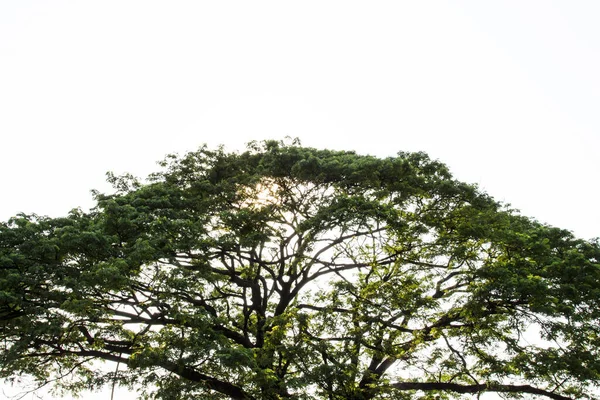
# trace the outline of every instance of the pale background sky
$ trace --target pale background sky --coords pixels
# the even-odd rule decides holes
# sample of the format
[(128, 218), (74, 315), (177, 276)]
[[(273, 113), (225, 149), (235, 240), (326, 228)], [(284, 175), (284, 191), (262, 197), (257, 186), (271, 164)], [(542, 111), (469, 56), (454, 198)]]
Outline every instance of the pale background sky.
[[(600, 156), (600, 1), (593, 1), (348, 1), (58, 1), (4, 0), (0, 4), (0, 221), (22, 211), (59, 217), (75, 206), (92, 207), (90, 188), (106, 190), (105, 171), (128, 172), (143, 176), (157, 169), (156, 162), (167, 153), (191, 151), (203, 143), (240, 149), (251, 140), (299, 137), (306, 146), (355, 150), (383, 157), (400, 151), (424, 151), (448, 164), (458, 179), (479, 185), (490, 194), (540, 221), (568, 229), (585, 238), (600, 236), (599, 184)], [(107, 393), (85, 398), (107, 398)]]

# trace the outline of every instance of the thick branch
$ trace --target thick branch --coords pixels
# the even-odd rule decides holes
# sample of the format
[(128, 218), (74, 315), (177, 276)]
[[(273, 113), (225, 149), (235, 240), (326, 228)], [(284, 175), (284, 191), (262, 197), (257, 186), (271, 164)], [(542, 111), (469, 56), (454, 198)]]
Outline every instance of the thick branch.
[(229, 396), (235, 400), (250, 400), (253, 398), (242, 389), (232, 384), (201, 373), (193, 369), (170, 362), (167, 361), (159, 363), (161, 367), (193, 382), (201, 382), (208, 388)]
[(411, 390), (432, 391), (436, 390), (447, 391), (451, 391), (459, 393), (472, 393), (491, 392), (514, 393), (523, 393), (541, 395), (556, 400), (573, 400), (572, 398), (527, 385), (512, 385), (490, 384), (485, 384), (463, 385), (454, 383), (442, 382), (397, 382), (390, 385), (394, 388), (400, 390)]
[[(231, 399), (238, 400), (252, 400), (252, 397), (242, 389), (232, 384), (201, 373), (191, 368), (187, 367), (168, 361), (163, 361), (156, 364), (156, 365), (176, 374), (191, 381), (204, 384), (206, 388), (213, 390), (231, 397)], [(87, 356), (96, 357), (116, 362), (128, 363), (128, 359), (104, 352), (91, 350), (77, 352), (65, 352)]]

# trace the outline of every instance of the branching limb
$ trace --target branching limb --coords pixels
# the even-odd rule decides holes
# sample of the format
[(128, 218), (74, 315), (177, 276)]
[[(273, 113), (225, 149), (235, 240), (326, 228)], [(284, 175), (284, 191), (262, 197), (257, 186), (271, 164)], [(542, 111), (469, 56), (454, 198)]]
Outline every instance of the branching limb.
[(521, 393), (541, 395), (554, 400), (574, 400), (573, 398), (554, 393), (528, 385), (520, 385), (484, 384), (465, 385), (445, 382), (397, 382), (390, 384), (394, 389), (405, 391), (411, 390), (432, 391), (451, 391), (459, 393), (477, 393), (488, 392), (511, 393)]

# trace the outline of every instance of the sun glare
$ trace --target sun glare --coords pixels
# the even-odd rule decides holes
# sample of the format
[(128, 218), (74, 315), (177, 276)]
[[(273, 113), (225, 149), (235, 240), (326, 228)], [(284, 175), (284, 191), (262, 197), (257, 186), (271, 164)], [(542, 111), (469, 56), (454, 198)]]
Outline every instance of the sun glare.
[(254, 186), (246, 186), (242, 189), (244, 194), (242, 204), (245, 207), (263, 207), (280, 203), (281, 200), (278, 194), (280, 188), (278, 184), (274, 182), (274, 180), (270, 178), (266, 178)]

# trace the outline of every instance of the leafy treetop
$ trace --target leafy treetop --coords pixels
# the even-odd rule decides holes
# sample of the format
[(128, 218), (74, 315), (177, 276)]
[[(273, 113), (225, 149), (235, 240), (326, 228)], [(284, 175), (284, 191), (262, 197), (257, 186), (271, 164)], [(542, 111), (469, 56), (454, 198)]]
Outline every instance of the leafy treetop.
[[(597, 242), (576, 239), (570, 232), (538, 223), (510, 211), (472, 186), (454, 180), (445, 166), (421, 153), (403, 153), (384, 159), (341, 151), (321, 150), (273, 141), (251, 143), (242, 154), (204, 147), (183, 156), (169, 156), (144, 185), (130, 176), (109, 176), (116, 193), (95, 195), (98, 205), (88, 213), (76, 209), (63, 219), (20, 214), (0, 226), (0, 377), (15, 379), (22, 375), (33, 376), (40, 384), (55, 380), (59, 388), (73, 392), (115, 383), (138, 388), (145, 399), (449, 399), (495, 392), (507, 398), (523, 396), (556, 399), (594, 399), (600, 376), (600, 247)], [(117, 364), (120, 368), (97, 367), (99, 359)]]

